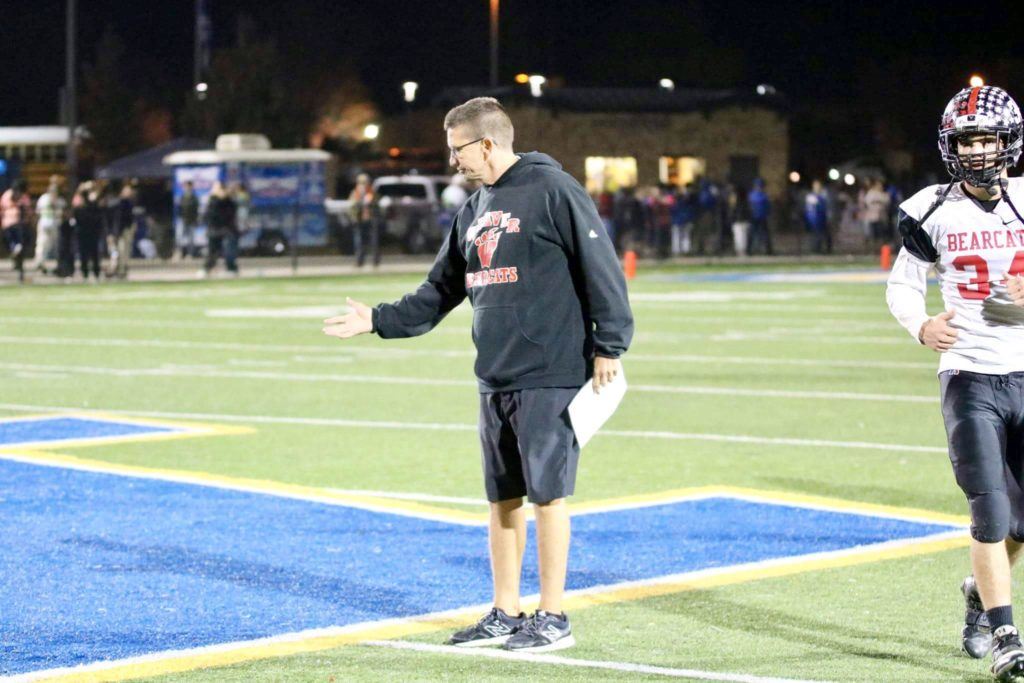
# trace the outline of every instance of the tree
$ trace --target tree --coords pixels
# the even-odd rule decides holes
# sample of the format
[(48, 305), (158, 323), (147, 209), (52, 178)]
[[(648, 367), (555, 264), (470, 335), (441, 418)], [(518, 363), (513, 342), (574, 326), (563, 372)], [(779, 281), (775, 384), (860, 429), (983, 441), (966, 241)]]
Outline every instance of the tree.
[(199, 99), (196, 93), (190, 93), (184, 116), (184, 128), (192, 134), (210, 138), (227, 132), (260, 133), (266, 135), (275, 147), (303, 146), (311, 123), (311, 113), (300, 104), (301, 93), (295, 79), (288, 73), (275, 43), (269, 40), (260, 40), (251, 19), (244, 16), (239, 17), (236, 46), (215, 51), (207, 80), (208, 89), (203, 99)]
[(142, 105), (135, 97), (128, 84), (123, 64), (124, 45), (114, 32), (112, 26), (107, 25), (98, 45), (94, 62), (83, 67), (83, 85), (80, 101), (81, 120), (90, 135), (87, 145), (97, 161), (103, 163), (137, 149), (139, 142), (138, 118)]
[(380, 119), (380, 113), (352, 65), (343, 63), (329, 73), (324, 74), (314, 82), (306, 98), (308, 108), (316, 113), (311, 125), (309, 140), (312, 146), (346, 147), (361, 140), (366, 125)]

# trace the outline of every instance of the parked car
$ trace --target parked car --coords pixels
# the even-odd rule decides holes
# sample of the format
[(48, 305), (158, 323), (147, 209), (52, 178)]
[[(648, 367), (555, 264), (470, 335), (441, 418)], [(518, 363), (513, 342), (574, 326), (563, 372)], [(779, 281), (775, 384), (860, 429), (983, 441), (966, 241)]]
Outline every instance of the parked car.
[[(372, 185), (377, 202), (378, 218), (382, 223), (382, 241), (396, 243), (407, 253), (421, 253), (437, 250), (449, 226), (450, 218), (446, 218), (440, 200), (441, 194), (451, 181), (451, 176), (419, 175), (398, 176), (383, 176), (374, 180)], [(351, 242), (351, 218), (349, 214), (350, 202), (345, 200), (326, 200), (325, 205), (329, 216), (333, 219), (336, 238), (342, 251), (347, 251)]]

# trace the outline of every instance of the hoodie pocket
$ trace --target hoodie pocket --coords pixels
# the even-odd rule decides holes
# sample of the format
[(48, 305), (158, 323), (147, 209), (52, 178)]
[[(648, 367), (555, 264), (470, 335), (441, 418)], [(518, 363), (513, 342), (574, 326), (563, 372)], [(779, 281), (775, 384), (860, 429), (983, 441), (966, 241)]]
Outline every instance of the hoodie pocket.
[(529, 373), (545, 368), (544, 349), (542, 344), (532, 340), (525, 334), (514, 305), (474, 308), (473, 329), (472, 336), (477, 349), (475, 372), (478, 377), (489, 384), (496, 385), (507, 384)]

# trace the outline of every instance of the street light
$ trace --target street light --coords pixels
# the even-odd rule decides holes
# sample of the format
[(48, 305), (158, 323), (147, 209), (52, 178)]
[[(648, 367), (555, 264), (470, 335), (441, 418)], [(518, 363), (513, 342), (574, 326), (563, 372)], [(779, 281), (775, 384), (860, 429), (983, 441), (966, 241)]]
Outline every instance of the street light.
[(489, 32), (490, 40), (490, 78), (489, 83), (491, 88), (496, 88), (498, 84), (499, 30), (499, 6), (500, 0), (489, 0), (490, 10)]
[(847, 173), (844, 177), (844, 181), (847, 186), (851, 186), (855, 184), (856, 180), (855, 176), (851, 173)]
[(525, 73), (520, 73), (515, 76), (514, 80), (517, 84), (524, 85), (529, 82), (529, 76)]
[(208, 84), (205, 82), (198, 82), (195, 86), (195, 90), (197, 94), (197, 98), (200, 100), (204, 100), (207, 96), (208, 90)]
[(406, 103), (410, 103), (414, 102), (418, 87), (418, 83), (411, 81), (407, 81), (402, 84), (404, 95), (404, 99)]
[(380, 126), (376, 124), (367, 124), (364, 129), (364, 137), (369, 140), (374, 140), (378, 137), (380, 130)]
[(659, 82), (660, 87), (667, 91), (673, 91), (675, 86), (674, 81), (669, 78), (662, 78)]
[(528, 80), (530, 87), (532, 97), (540, 97), (542, 93), (541, 89), (547, 80), (544, 76), (535, 74), (528, 77)]
[(795, 183), (799, 183), (801, 179), (800, 173), (796, 171), (789, 172), (789, 178), (790, 182)]
[(835, 168), (831, 168), (828, 173), (828, 177), (832, 180), (835, 181), (839, 180), (841, 174), (840, 174), (839, 170)]
[(981, 87), (985, 85), (983, 77), (977, 74), (975, 74), (970, 77), (969, 83), (972, 88)]

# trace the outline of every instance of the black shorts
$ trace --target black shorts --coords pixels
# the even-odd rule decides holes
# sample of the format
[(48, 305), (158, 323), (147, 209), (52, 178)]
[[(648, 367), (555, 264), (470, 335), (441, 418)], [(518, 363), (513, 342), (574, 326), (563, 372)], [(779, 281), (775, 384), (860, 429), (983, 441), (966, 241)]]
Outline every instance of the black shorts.
[(568, 417), (568, 405), (579, 390), (570, 388), (537, 388), (506, 392), (484, 393), (480, 395), (480, 410), (479, 427), (486, 494), (489, 501), (494, 502), (527, 496), (531, 503), (545, 503), (573, 494), (580, 450)]
[(972, 537), (985, 542), (999, 542), (1007, 535), (1019, 541), (1024, 539), (1024, 423), (1024, 372), (997, 375), (951, 370), (940, 373), (942, 411), (949, 444), (949, 455), (957, 482), (967, 497), (971, 507)]

